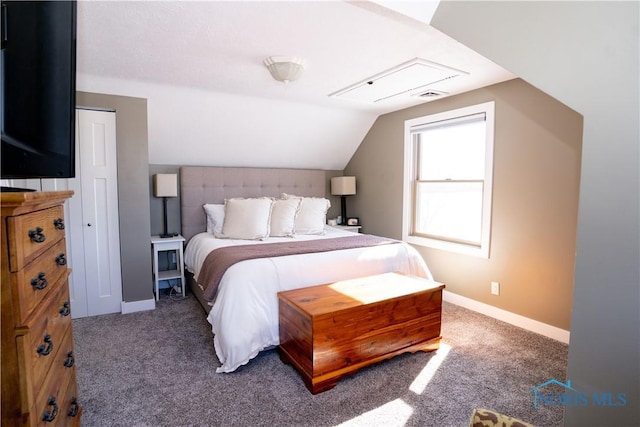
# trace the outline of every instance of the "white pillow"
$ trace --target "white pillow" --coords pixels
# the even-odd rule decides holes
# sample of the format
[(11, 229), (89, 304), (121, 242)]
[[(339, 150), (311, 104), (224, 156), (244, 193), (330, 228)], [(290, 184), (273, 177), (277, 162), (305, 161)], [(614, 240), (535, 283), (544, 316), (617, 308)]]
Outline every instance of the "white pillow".
[(222, 232), (222, 227), (224, 222), (225, 212), (225, 204), (204, 204), (203, 207), (205, 211), (206, 216), (207, 230), (206, 228), (207, 233), (218, 234)]
[(288, 199), (284, 199), (274, 200), (272, 207), (270, 226), (270, 236), (279, 237), (292, 237), (295, 233), (295, 220), (301, 200), (298, 198), (292, 198)]
[(256, 240), (268, 237), (270, 228), (270, 218), (273, 199), (266, 197), (260, 198), (251, 198), (247, 199), (237, 198), (225, 200), (225, 214), (222, 232), (214, 235), (219, 238)]
[(331, 205), (329, 200), (325, 198), (307, 197), (299, 197), (292, 195), (282, 193), (281, 198), (286, 199), (300, 199), (300, 205), (295, 220), (295, 234), (323, 234), (326, 221), (326, 214)]

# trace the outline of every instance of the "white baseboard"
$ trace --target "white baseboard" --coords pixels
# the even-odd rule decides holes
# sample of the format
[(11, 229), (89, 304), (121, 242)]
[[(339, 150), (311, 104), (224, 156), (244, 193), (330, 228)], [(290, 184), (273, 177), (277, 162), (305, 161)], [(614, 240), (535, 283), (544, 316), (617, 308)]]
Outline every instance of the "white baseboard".
[(152, 299), (128, 302), (123, 301), (121, 304), (121, 308), (122, 314), (127, 314), (135, 312), (151, 310), (155, 309), (155, 299)]
[(570, 331), (559, 328), (495, 307), (475, 300), (452, 293), (445, 290), (443, 292), (443, 300), (450, 303), (469, 309), (519, 327), (542, 335), (567, 344), (569, 343)]

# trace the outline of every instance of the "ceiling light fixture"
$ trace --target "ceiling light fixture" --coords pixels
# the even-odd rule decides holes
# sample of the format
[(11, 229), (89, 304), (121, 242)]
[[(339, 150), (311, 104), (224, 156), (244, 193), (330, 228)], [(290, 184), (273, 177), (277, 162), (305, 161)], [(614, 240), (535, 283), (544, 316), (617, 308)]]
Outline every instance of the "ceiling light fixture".
[(264, 60), (264, 64), (267, 68), (275, 80), (282, 82), (286, 84), (299, 78), (304, 70), (305, 67), (303, 59), (296, 57), (285, 57), (278, 56), (274, 57), (269, 57)]

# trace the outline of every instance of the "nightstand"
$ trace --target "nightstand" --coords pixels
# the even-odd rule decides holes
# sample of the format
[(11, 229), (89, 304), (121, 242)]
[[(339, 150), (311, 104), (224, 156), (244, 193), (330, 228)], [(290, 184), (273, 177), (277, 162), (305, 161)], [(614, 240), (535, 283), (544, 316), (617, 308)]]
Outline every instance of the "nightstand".
[(334, 225), (336, 226), (332, 226), (332, 227), (356, 233), (360, 233), (360, 228), (361, 230), (362, 226), (357, 226), (339, 225)]
[[(159, 282), (163, 280), (180, 279), (180, 284), (182, 291), (182, 296), (186, 297), (186, 291), (184, 271), (184, 267), (183, 248), (185, 239), (181, 235), (165, 238), (161, 238), (158, 234), (150, 237), (153, 250), (153, 269), (155, 296), (157, 302), (159, 299)], [(158, 256), (160, 252), (174, 252), (175, 258), (176, 269), (170, 270), (159, 270)]]

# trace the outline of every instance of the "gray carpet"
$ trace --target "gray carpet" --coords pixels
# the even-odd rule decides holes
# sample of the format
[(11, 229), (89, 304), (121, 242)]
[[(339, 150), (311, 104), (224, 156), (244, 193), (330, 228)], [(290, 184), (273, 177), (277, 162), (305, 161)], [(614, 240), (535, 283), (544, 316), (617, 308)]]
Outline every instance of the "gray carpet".
[[(215, 368), (220, 365), (213, 350), (211, 331), (203, 311), (194, 298), (189, 296), (183, 300), (161, 299), (154, 311), (100, 316), (73, 320), (80, 401), (84, 408), (82, 426), (282, 426), (467, 426), (473, 409), (477, 407), (492, 409), (543, 427), (562, 425), (563, 407), (533, 407), (532, 388), (550, 378), (566, 379), (567, 345), (548, 339), (451, 304), (445, 303), (443, 309), (443, 347), (436, 353), (421, 353), (402, 355), (365, 369), (340, 381), (335, 388), (315, 396), (309, 393), (292, 367), (281, 362), (275, 350), (263, 352), (247, 365), (230, 374), (215, 374)], [(440, 360), (441, 364), (429, 375), (429, 371)]]

